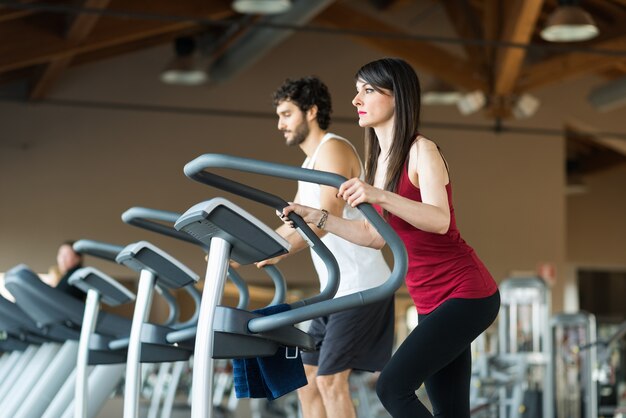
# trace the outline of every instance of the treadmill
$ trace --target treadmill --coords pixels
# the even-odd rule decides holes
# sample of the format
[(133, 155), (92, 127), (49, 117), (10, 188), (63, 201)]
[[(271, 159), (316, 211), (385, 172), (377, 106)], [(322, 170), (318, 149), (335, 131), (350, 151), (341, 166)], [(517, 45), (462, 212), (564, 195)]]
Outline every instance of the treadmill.
[[(189, 234), (210, 247), (194, 354), (195, 359), (192, 388), (192, 418), (212, 417), (212, 359), (221, 357), (238, 358), (273, 355), (280, 346), (290, 346), (305, 350), (314, 349), (310, 336), (294, 327), (296, 323), (381, 300), (390, 296), (403, 284), (407, 269), (407, 254), (403, 243), (393, 230), (368, 203), (357, 206), (366, 218), (379, 232), (390, 247), (394, 258), (393, 270), (387, 281), (378, 287), (333, 299), (338, 285), (338, 267), (335, 259), (315, 234), (299, 216), (293, 213), (289, 215), (297, 230), (326, 264), (330, 280), (334, 277), (333, 289), (325, 289), (316, 297), (292, 303), (290, 310), (265, 316), (218, 305), (223, 288), (228, 265), (230, 258), (243, 265), (254, 263), (289, 252), (289, 245), (276, 232), (242, 209), (222, 197), (192, 205), (175, 223), (175, 228)], [(194, 180), (236, 194), (279, 210), (287, 206), (287, 202), (279, 197), (213, 173), (209, 169), (232, 169), (245, 172), (328, 185), (337, 188), (347, 179), (331, 173), (219, 154), (204, 154), (185, 165), (185, 175)]]

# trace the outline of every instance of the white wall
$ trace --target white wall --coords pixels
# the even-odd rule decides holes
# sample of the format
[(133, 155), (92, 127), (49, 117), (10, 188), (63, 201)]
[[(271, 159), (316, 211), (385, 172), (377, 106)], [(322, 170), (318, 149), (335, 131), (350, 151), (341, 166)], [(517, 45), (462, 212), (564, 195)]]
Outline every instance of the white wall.
[(585, 177), (587, 193), (573, 195), (568, 198), (568, 224), (567, 257), (568, 261), (583, 266), (611, 267), (612, 266), (626, 268), (626, 166), (622, 165)]

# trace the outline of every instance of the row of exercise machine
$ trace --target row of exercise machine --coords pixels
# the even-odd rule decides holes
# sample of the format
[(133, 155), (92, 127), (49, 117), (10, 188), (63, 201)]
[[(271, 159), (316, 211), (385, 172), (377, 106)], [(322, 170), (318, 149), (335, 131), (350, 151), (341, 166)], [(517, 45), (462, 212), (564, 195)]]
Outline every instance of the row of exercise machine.
[[(314, 318), (380, 300), (392, 295), (403, 283), (407, 268), (406, 250), (400, 239), (369, 204), (360, 205), (359, 209), (387, 242), (393, 255), (393, 270), (387, 281), (380, 286), (350, 295), (334, 298), (340, 279), (336, 260), (323, 243), (299, 216), (292, 213), (289, 218), (314, 251), (325, 261), (329, 282), (319, 294), (291, 303), (279, 312), (266, 315), (245, 309), (248, 303), (246, 282), (228, 267), (231, 259), (244, 266), (289, 252), (289, 243), (248, 212), (223, 197), (216, 197), (194, 205), (182, 214), (138, 207), (128, 210), (122, 217), (125, 222), (195, 244), (207, 252), (207, 267), (201, 295), (196, 288), (200, 276), (164, 251), (145, 240), (122, 246), (85, 239), (73, 244), (76, 251), (124, 265), (139, 274), (136, 295), (97, 268), (84, 267), (73, 274), (69, 282), (86, 293), (85, 303), (44, 284), (26, 265), (18, 265), (5, 273), (5, 286), (15, 299), (15, 303), (0, 298), (0, 329), (4, 331), (0, 349), (6, 353), (0, 358), (0, 375), (5, 376), (0, 385), (0, 417), (94, 418), (115, 389), (124, 378), (123, 418), (138, 418), (143, 364), (175, 363), (172, 379), (180, 378), (183, 363), (193, 357), (191, 392), (191, 417), (198, 418), (214, 417), (214, 360), (272, 356), (288, 347), (293, 352), (314, 349), (313, 339), (294, 325)], [(190, 179), (280, 210), (288, 203), (278, 196), (215, 174), (214, 169), (226, 169), (338, 187), (346, 179), (335, 174), (226, 155), (205, 154), (188, 163), (183, 170)], [(169, 292), (174, 289), (185, 289), (197, 303), (196, 311), (189, 320), (179, 323), (175, 299)], [(170, 317), (161, 325), (148, 322), (154, 291), (165, 299), (170, 307)], [(220, 305), (227, 277), (241, 290), (237, 308)], [(133, 320), (100, 310), (101, 303), (113, 306), (134, 301)], [(269, 273), (275, 284), (274, 305), (285, 302), (285, 284), (278, 270), (270, 268)], [(161, 411), (161, 417), (170, 416), (176, 383), (170, 382)], [(149, 412), (156, 417), (158, 406)], [(164, 387), (157, 383), (155, 393)]]
[(623, 338), (626, 334), (626, 322), (604, 335), (598, 332), (595, 315), (587, 312), (561, 313), (551, 314), (551, 291), (545, 281), (538, 277), (507, 278), (499, 284), (502, 302), (497, 325), (497, 343), (490, 347), (484, 333), (474, 343), (472, 402), (475, 408), (475, 417), (523, 418), (622, 418), (626, 412), (619, 399), (620, 381), (625, 382), (624, 367), (615, 360), (623, 355)]
[[(293, 213), (289, 216), (312, 249), (325, 261), (329, 276), (328, 285), (317, 295), (291, 303), (286, 311), (265, 315), (247, 310), (249, 299), (246, 282), (228, 265), (231, 259), (245, 266), (290, 251), (287, 242), (251, 214), (221, 196), (197, 204), (182, 213), (137, 207), (127, 210), (121, 218), (126, 223), (193, 244), (209, 255), (202, 293), (196, 288), (199, 276), (163, 250), (144, 240), (123, 246), (85, 239), (75, 242), (75, 251), (124, 265), (139, 274), (136, 296), (102, 271), (84, 266), (69, 281), (87, 294), (84, 303), (44, 284), (26, 265), (18, 265), (5, 274), (5, 286), (14, 297), (16, 303), (0, 298), (0, 350), (4, 352), (0, 360), (0, 417), (95, 418), (111, 393), (124, 381), (124, 418), (139, 417), (140, 387), (150, 365), (162, 364), (152, 395), (148, 417), (170, 417), (177, 384), (189, 359), (193, 358), (190, 404), (192, 418), (212, 417), (219, 413), (225, 381), (233, 376), (222, 372), (223, 360), (270, 356), (290, 346), (299, 350), (313, 350), (313, 339), (294, 325), (303, 321), (382, 299), (394, 293), (404, 281), (407, 266), (406, 251), (400, 239), (369, 204), (358, 207), (386, 240), (394, 257), (392, 274), (383, 286), (333, 299), (340, 279), (335, 258), (303, 220)], [(487, 350), (484, 333), (476, 340), (471, 399), (475, 417), (524, 418), (596, 418), (600, 416), (617, 416), (616, 410), (600, 405), (598, 387), (612, 378), (609, 363), (614, 346), (626, 333), (623, 326), (605, 341), (599, 342), (594, 315), (583, 313), (550, 315), (550, 288), (539, 278), (505, 279), (500, 285), (502, 305), (498, 320), (497, 350)], [(190, 179), (279, 210), (288, 204), (282, 198), (213, 173), (219, 168), (338, 187), (345, 179), (334, 174), (226, 155), (205, 154), (188, 163), (183, 171)], [(173, 289), (184, 289), (196, 304), (195, 312), (185, 322), (179, 322)], [(169, 307), (169, 317), (160, 325), (148, 322), (154, 292), (165, 299)], [(286, 283), (276, 268), (266, 268), (276, 288), (271, 305), (285, 304)], [(240, 291), (236, 308), (219, 305), (227, 277)], [(133, 320), (99, 310), (101, 303), (114, 306), (134, 301)], [(359, 394), (365, 405), (368, 396)], [(362, 411), (358, 416), (375, 416)]]

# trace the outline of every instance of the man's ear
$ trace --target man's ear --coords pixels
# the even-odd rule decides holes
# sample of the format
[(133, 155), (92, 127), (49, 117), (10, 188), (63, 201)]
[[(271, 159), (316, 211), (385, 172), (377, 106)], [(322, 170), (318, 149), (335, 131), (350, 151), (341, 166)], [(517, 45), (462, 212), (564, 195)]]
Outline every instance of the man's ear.
[(316, 120), (318, 109), (316, 105), (313, 105), (306, 113), (307, 120), (311, 122), (312, 121)]

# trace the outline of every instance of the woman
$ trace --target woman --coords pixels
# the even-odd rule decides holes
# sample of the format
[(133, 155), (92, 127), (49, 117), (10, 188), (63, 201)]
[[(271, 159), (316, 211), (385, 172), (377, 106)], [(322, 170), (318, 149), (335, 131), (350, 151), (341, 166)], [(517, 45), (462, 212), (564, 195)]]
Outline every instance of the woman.
[[(415, 392), (424, 382), (433, 408), (433, 415), (440, 417), (469, 417), (469, 396), (471, 368), (470, 343), (496, 319), (500, 303), (497, 285), (474, 251), (460, 236), (455, 220), (448, 167), (437, 145), (419, 133), (420, 89), (418, 77), (410, 65), (401, 59), (386, 58), (365, 64), (356, 74), (356, 95), (352, 102), (358, 112), (360, 126), (365, 128), (366, 154), (366, 181), (353, 178), (341, 185), (337, 194), (352, 206), (366, 202), (371, 204), (383, 215), (405, 243), (409, 258), (409, 264), (406, 283), (418, 311), (419, 324), (399, 347), (381, 373), (377, 386), (377, 395), (393, 417), (431, 417), (430, 411), (416, 398)], [(324, 211), (290, 203), (280, 214), (287, 223), (286, 215), (293, 211), (303, 217), (305, 221), (360, 245), (381, 248), (386, 243), (375, 229), (366, 221), (352, 221), (330, 215)]]

